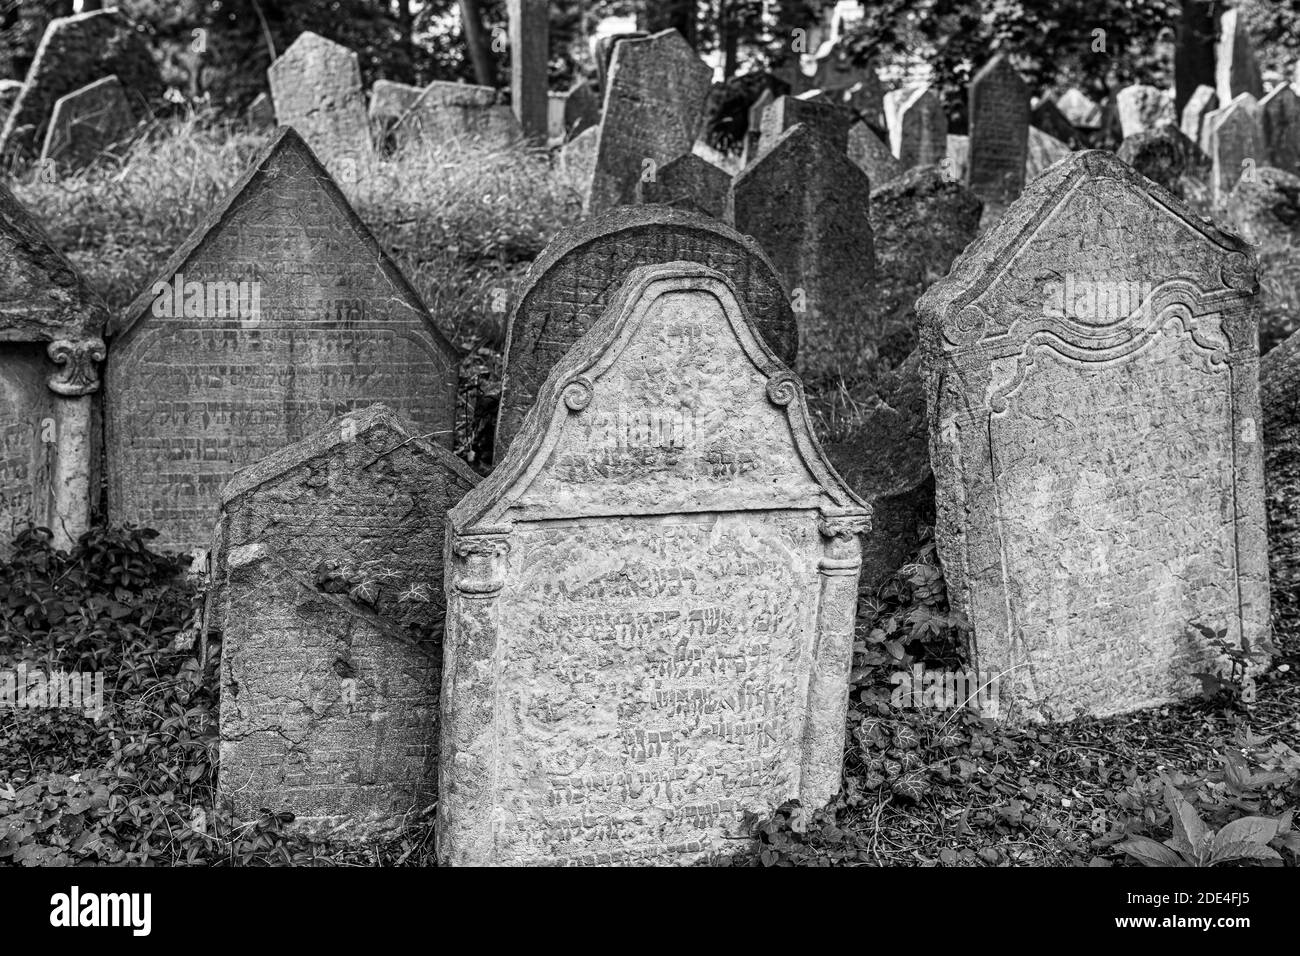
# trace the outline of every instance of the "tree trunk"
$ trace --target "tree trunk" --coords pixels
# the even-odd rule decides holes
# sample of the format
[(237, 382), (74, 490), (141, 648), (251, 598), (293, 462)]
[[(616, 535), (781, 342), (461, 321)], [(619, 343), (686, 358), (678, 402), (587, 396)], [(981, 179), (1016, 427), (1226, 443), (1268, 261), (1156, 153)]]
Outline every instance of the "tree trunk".
[(698, 36), (696, 24), (696, 0), (661, 0), (653, 4), (647, 16), (647, 30), (652, 33), (667, 29), (676, 29), (693, 47), (697, 45)]
[(416, 65), (416, 52), (413, 37), (413, 18), (411, 9), (410, 0), (397, 0), (397, 18), (400, 34), (400, 42), (409, 65), (407, 73), (403, 78), (406, 82), (417, 83), (418, 79)]
[(720, 0), (718, 19), (718, 33), (723, 53), (723, 76), (724, 80), (730, 79), (736, 72), (739, 39), (734, 7), (734, 0)]
[(1221, 5), (1213, 0), (1181, 0), (1181, 15), (1176, 23), (1175, 68), (1175, 102), (1176, 118), (1181, 119), (1182, 110), (1199, 84), (1215, 87), (1215, 43), (1218, 16), (1221, 12)]
[(477, 83), (483, 86), (495, 86), (495, 75), (487, 39), (484, 32), (480, 8), (478, 0), (458, 0), (461, 16), (463, 33)]

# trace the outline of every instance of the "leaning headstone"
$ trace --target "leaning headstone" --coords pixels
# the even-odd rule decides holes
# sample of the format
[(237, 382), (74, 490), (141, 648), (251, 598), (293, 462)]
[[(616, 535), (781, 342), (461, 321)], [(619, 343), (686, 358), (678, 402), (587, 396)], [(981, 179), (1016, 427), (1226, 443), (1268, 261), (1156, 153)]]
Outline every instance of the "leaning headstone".
[(371, 91), (368, 115), (374, 124), (384, 126), (397, 122), (416, 103), (423, 92), (423, 87), (383, 79), (375, 81)]
[(92, 394), (100, 388), (98, 364), (104, 360), (105, 346), (100, 336), (107, 311), (69, 261), (56, 250), (43, 230), (6, 187), (0, 184), (0, 559), (7, 558), (15, 536), (29, 525), (51, 529), (54, 546), (67, 549), (89, 525), (92, 489), (98, 487), (96, 466), (98, 450), (92, 419)]
[(866, 175), (832, 140), (801, 124), (785, 132), (765, 155), (736, 178), (733, 187), (733, 211), (738, 231), (753, 237), (772, 259), (793, 300), (799, 319), (799, 366), (806, 374), (833, 375), (876, 351), (879, 331), (870, 321), (875, 266), (870, 221), (870, 183)]
[(268, 92), (262, 91), (254, 99), (247, 108), (245, 115), (250, 125), (257, 127), (270, 127), (276, 125), (274, 105)]
[(1300, 599), (1300, 333), (1293, 333), (1288, 339), (1263, 356), (1260, 367), (1260, 381), (1269, 539), (1270, 574), (1275, 593), (1294, 603)]
[(234, 472), (303, 437), (337, 414), (378, 402), (392, 406), (440, 443), (449, 444), (454, 420), (458, 355), (436, 327), (416, 293), (388, 258), (296, 131), (283, 127), (229, 195), (168, 261), (159, 279), (113, 325), (113, 352), (108, 366), (106, 419), (109, 513), (113, 519), (159, 529), (158, 547), (184, 551), (206, 546), (221, 489)]
[(629, 31), (621, 33), (602, 36), (595, 41), (594, 57), (597, 68), (597, 82), (602, 98), (608, 89), (608, 79), (614, 53), (618, 44), (626, 41), (647, 38), (650, 34), (639, 31)]
[(1181, 131), (1190, 141), (1197, 144), (1201, 142), (1203, 124), (1208, 114), (1217, 109), (1219, 104), (1217, 94), (1212, 87), (1203, 85), (1196, 88), (1185, 105), (1181, 117)]
[(136, 117), (117, 76), (109, 76), (60, 98), (55, 104), (40, 158), (42, 162), (53, 161), (61, 172), (83, 168), (129, 136), (136, 125)]
[(1210, 124), (1208, 153), (1212, 164), (1211, 186), (1214, 204), (1222, 203), (1243, 175), (1253, 175), (1255, 170), (1263, 164), (1264, 153), (1258, 103), (1251, 94), (1243, 94), (1206, 120)]
[(1259, 102), (1259, 112), (1264, 151), (1264, 163), (1294, 173), (1300, 173), (1300, 98), (1289, 84), (1281, 83)]
[(697, 262), (722, 273), (734, 284), (765, 343), (786, 365), (795, 365), (799, 333), (787, 294), (774, 266), (756, 242), (722, 222), (687, 210), (653, 206), (624, 206), (560, 231), (530, 267), (507, 324), (501, 392), (495, 440), (495, 461), (501, 461), (550, 370), (597, 320), (629, 272), (636, 267), (681, 260)]
[(775, 100), (763, 113), (761, 135), (758, 153), (759, 158), (769, 151), (783, 134), (797, 124), (803, 124), (814, 134), (826, 137), (835, 148), (847, 152), (850, 121), (853, 117), (847, 110), (828, 101), (784, 96)]
[(594, 172), (600, 131), (598, 126), (593, 126), (574, 137), (560, 149), (560, 165), (569, 182), (585, 194)]
[(579, 83), (563, 95), (563, 114), (564, 136), (570, 140), (590, 128), (600, 124), (600, 102), (585, 83)]
[(646, 172), (647, 164), (662, 165), (690, 151), (704, 120), (704, 106), (711, 87), (712, 71), (675, 30), (667, 30), (647, 38), (622, 40), (615, 47), (604, 104), (596, 165), (586, 206), (589, 214), (634, 201), (636, 181)]
[(0, 116), (7, 116), (22, 90), (24, 85), (21, 80), (7, 79), (0, 79)]
[(930, 87), (909, 90), (896, 104), (896, 121), (890, 126), (891, 150), (906, 170), (919, 165), (941, 164), (947, 153), (947, 119), (940, 99)]
[(1257, 100), (1265, 96), (1259, 69), (1248, 33), (1240, 18), (1238, 9), (1234, 8), (1224, 12), (1220, 19), (1220, 30), (1215, 52), (1215, 67), (1216, 90), (1220, 103), (1226, 104), (1243, 94), (1249, 94)]
[(1030, 114), (1031, 126), (1066, 144), (1067, 148), (1073, 148), (1078, 141), (1078, 134), (1053, 100), (1043, 97), (1033, 107)]
[(1119, 90), (1116, 96), (1116, 104), (1119, 114), (1122, 136), (1126, 138), (1175, 121), (1171, 95), (1165, 91), (1150, 85), (1134, 84)]
[(110, 75), (117, 75), (137, 115), (145, 115), (152, 106), (162, 100), (164, 84), (140, 32), (116, 9), (84, 13), (51, 21), (39, 46), (22, 90), (9, 113), (0, 137), (0, 155), (33, 158), (46, 136), (47, 126), (57, 99)]
[(1275, 168), (1264, 166), (1256, 169), (1250, 177), (1243, 176), (1229, 195), (1223, 213), (1233, 229), (1254, 246), (1259, 261), (1260, 303), (1259, 337), (1261, 353), (1266, 354), (1296, 328), (1300, 318), (1295, 309), (1296, 289), (1300, 288), (1300, 258), (1295, 253), (1300, 244), (1300, 176)]
[(637, 202), (642, 203), (653, 203), (692, 209), (718, 219), (728, 219), (727, 208), (732, 179), (727, 171), (692, 153), (684, 155), (657, 169), (653, 178), (642, 178), (637, 185)]
[(358, 842), (391, 836), (435, 801), (439, 692), (445, 607), (442, 577), (446, 513), (479, 479), (448, 451), (431, 443), (381, 404), (334, 420), (298, 442), (238, 472), (222, 492), (213, 552), (215, 607), (222, 631), (219, 796), (241, 820), (254, 820), (264, 811), (293, 813), (292, 829), (338, 841)]
[(971, 80), (969, 93), (970, 153), (967, 185), (985, 201), (986, 214), (996, 215), (1019, 195), (1024, 183), (1029, 127), (1029, 93), (1024, 83), (1006, 55), (998, 55), (977, 72)]
[(747, 116), (747, 129), (744, 142), (743, 161), (746, 166), (753, 162), (758, 157), (762, 131), (762, 121), (765, 110), (774, 102), (775, 98), (770, 89), (764, 88), (758, 97), (749, 108)]
[(723, 275), (692, 263), (676, 262), (633, 271), (600, 319), (551, 373), (507, 458), (450, 513), (438, 853), (443, 864), (684, 864), (727, 854), (743, 836), (747, 813), (763, 818), (790, 799), (818, 809), (839, 790), (860, 556), (859, 538), (870, 513), (831, 469), (811, 433), (800, 381), (765, 347), (733, 285)]
[(1072, 127), (1082, 130), (1096, 130), (1100, 128), (1102, 120), (1102, 111), (1098, 103), (1076, 87), (1071, 87), (1056, 99), (1056, 105)]
[(1031, 126), (1028, 131), (1026, 162), (1024, 176), (1026, 183), (1036, 178), (1058, 161), (1070, 155), (1071, 151), (1068, 145), (1036, 127)]
[(873, 188), (889, 182), (902, 175), (905, 171), (902, 165), (893, 155), (889, 148), (864, 121), (857, 121), (850, 128), (848, 138), (848, 155), (867, 175)]
[(349, 187), (368, 177), (374, 160), (357, 53), (312, 32), (305, 32), (266, 70), (279, 124), (292, 127), (309, 144), (331, 175)]
[(510, 106), (502, 103), (500, 93), (491, 87), (441, 81), (434, 81), (427, 86), (417, 101), (399, 121), (394, 130), (398, 143), (409, 146), (425, 143), (438, 144), (453, 140), (460, 142), (475, 142), (490, 148), (501, 148), (521, 140), (523, 131)]
[(1209, 198), (1208, 187), (1211, 171), (1208, 159), (1196, 145), (1170, 123), (1155, 129), (1126, 138), (1117, 152), (1117, 156), (1147, 178), (1159, 184), (1197, 209), (1203, 209)]
[(511, 104), (527, 141), (544, 145), (547, 138), (547, 105), (549, 38), (549, 17), (547, 0), (508, 0), (509, 45), (511, 64)]
[(919, 302), (937, 504), (936, 538), (951, 601), (971, 622), (973, 662), (981, 678), (999, 679), (1001, 712), (1014, 719), (1110, 715), (1199, 694), (1198, 672), (1230, 673), (1229, 647), (1255, 651), (1268, 641), (1269, 607), (1258, 397), (1254, 261), (1244, 241), (1219, 230), (1106, 151), (1079, 152), (1041, 177)]

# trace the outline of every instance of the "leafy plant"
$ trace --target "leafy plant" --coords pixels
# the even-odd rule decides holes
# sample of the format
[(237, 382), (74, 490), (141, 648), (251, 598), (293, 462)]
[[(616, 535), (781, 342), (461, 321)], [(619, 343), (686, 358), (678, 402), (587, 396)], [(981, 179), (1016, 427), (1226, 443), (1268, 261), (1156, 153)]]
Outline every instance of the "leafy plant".
[(1134, 835), (1117, 847), (1147, 867), (1207, 867), (1222, 863), (1251, 860), (1280, 865), (1282, 861), (1280, 854), (1268, 844), (1281, 834), (1291, 834), (1292, 811), (1288, 810), (1278, 819), (1259, 816), (1245, 816), (1231, 821), (1216, 831), (1207, 826), (1194, 806), (1173, 785), (1167, 778), (1163, 778), (1165, 802), (1172, 816), (1173, 836), (1161, 844), (1145, 836)]

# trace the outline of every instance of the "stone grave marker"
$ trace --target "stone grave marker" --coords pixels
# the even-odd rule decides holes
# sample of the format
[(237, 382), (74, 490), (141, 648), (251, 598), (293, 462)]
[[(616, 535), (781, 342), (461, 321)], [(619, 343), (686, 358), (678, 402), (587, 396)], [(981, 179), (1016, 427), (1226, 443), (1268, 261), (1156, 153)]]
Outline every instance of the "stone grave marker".
[(501, 461), (549, 371), (600, 316), (629, 273), (635, 267), (680, 260), (697, 262), (723, 273), (737, 289), (766, 344), (787, 365), (795, 365), (799, 334), (790, 301), (774, 266), (757, 243), (721, 221), (686, 210), (659, 206), (624, 206), (560, 231), (533, 263), (525, 277), (507, 325), (494, 460)]
[(884, 89), (876, 71), (873, 67), (865, 76), (846, 89), (842, 95), (842, 102), (851, 112), (855, 119), (867, 123), (879, 135), (887, 136), (888, 127), (884, 117)]
[(762, 128), (757, 159), (766, 154), (783, 134), (797, 124), (803, 124), (814, 134), (826, 137), (835, 148), (847, 153), (850, 122), (853, 116), (845, 109), (828, 101), (785, 96), (775, 100), (763, 113)]
[(830, 374), (860, 360), (861, 353), (875, 355), (878, 331), (870, 320), (875, 267), (870, 220), (870, 182), (865, 174), (833, 141), (801, 123), (784, 133), (766, 154), (737, 177), (733, 186), (733, 211), (738, 231), (754, 238), (770, 256), (792, 298), (799, 323), (799, 364), (806, 374)]
[(962, 135), (947, 135), (946, 140), (946, 153), (941, 165), (948, 177), (955, 181), (963, 183), (967, 182), (969, 167), (969, 137)]
[(770, 89), (764, 88), (758, 97), (750, 107), (748, 111), (748, 123), (744, 146), (744, 165), (748, 165), (757, 158), (762, 134), (762, 121), (765, 110), (776, 100)]
[(891, 149), (905, 169), (920, 165), (936, 165), (941, 163), (947, 152), (947, 119), (939, 97), (928, 86), (907, 91), (896, 103), (896, 122), (890, 125)]
[(264, 91), (258, 94), (246, 110), (246, 118), (250, 125), (261, 127), (270, 127), (276, 125), (274, 105), (268, 92)]
[(1264, 153), (1258, 103), (1251, 94), (1243, 94), (1206, 121), (1210, 126), (1208, 152), (1212, 164), (1211, 187), (1215, 204), (1221, 204), (1243, 175), (1253, 175), (1258, 167), (1264, 165)]
[(728, 219), (728, 204), (732, 178), (727, 171), (690, 152), (657, 169), (655, 179), (640, 179), (637, 184), (637, 202), (642, 203), (653, 203), (690, 209), (721, 220)]
[(600, 128), (595, 126), (585, 130), (574, 137), (560, 149), (560, 164), (571, 183), (585, 190), (590, 182), (594, 172)]
[(601, 103), (585, 83), (579, 83), (563, 95), (563, 120), (565, 137), (571, 139), (590, 128), (599, 126), (601, 118)]
[(0, 116), (7, 116), (13, 105), (24, 87), (22, 81), (13, 79), (0, 79)]
[(604, 103), (596, 164), (586, 207), (589, 214), (634, 201), (636, 183), (650, 167), (662, 165), (690, 151), (704, 120), (704, 106), (711, 87), (712, 71), (675, 30), (667, 30), (646, 38), (621, 40), (616, 46)]
[(902, 164), (894, 157), (889, 148), (872, 130), (868, 124), (862, 121), (857, 121), (850, 128), (848, 138), (848, 155), (867, 175), (873, 187), (883, 185), (902, 175), (904, 171)]
[(1053, 164), (1071, 153), (1070, 146), (1036, 127), (1031, 126), (1028, 131), (1026, 160), (1024, 176), (1025, 182), (1032, 181), (1048, 169)]
[(1056, 99), (1056, 105), (1073, 128), (1084, 130), (1099, 130), (1102, 122), (1102, 110), (1098, 103), (1076, 87), (1070, 87)]
[(1270, 570), (1275, 593), (1286, 595), (1293, 601), (1300, 597), (1300, 332), (1294, 334), (1263, 356), (1260, 368), (1260, 378), (1268, 517)]
[(1300, 98), (1289, 84), (1281, 83), (1259, 102), (1259, 113), (1264, 151), (1264, 164), (1293, 173), (1300, 173)]
[(372, 86), (368, 114), (372, 122), (378, 125), (390, 125), (401, 119), (418, 100), (423, 92), (423, 88), (409, 84), (379, 78)]
[(61, 171), (78, 170), (90, 164), (94, 159), (128, 137), (136, 126), (136, 116), (118, 78), (109, 76), (60, 98), (55, 104), (40, 157), (42, 162), (53, 161)]
[(633, 271), (600, 319), (552, 371), (507, 458), (450, 513), (438, 852), (444, 864), (690, 864), (729, 852), (747, 811), (763, 817), (789, 799), (820, 808), (839, 790), (860, 552), (869, 512), (829, 467), (810, 430), (800, 381), (766, 348), (734, 286), (721, 274), (695, 263), (675, 262)]
[(26, 159), (34, 157), (45, 140), (48, 124), (57, 100), (109, 75), (117, 76), (138, 116), (145, 115), (151, 106), (161, 101), (165, 86), (142, 36), (118, 9), (109, 9), (84, 13), (52, 20), (46, 30), (21, 90), (0, 132), (0, 154)]
[(374, 159), (357, 53), (312, 32), (305, 32), (266, 70), (278, 121), (282, 125), (293, 127), (310, 146), (333, 177), (346, 186), (354, 186), (371, 172)]
[(97, 488), (98, 444), (92, 419), (92, 394), (100, 388), (98, 364), (104, 359), (105, 347), (101, 334), (107, 311), (69, 261), (53, 247), (44, 231), (6, 187), (0, 183), (0, 560), (8, 558), (14, 538), (29, 525), (51, 529), (54, 546), (67, 549), (89, 525), (92, 489)]
[(1200, 210), (1209, 200), (1208, 188), (1211, 172), (1208, 158), (1172, 124), (1165, 124), (1155, 129), (1126, 138), (1117, 152), (1117, 156), (1145, 176)]
[(1053, 100), (1043, 97), (1034, 104), (1030, 114), (1030, 125), (1072, 148), (1078, 141), (1078, 134)]
[(1005, 55), (998, 55), (977, 72), (971, 80), (969, 96), (970, 146), (967, 185), (985, 201), (986, 214), (996, 215), (1019, 195), (1024, 183), (1029, 127), (1029, 94), (1024, 82)]
[(213, 547), (214, 606), (222, 632), (219, 795), (241, 820), (255, 820), (262, 809), (294, 813), (293, 829), (359, 842), (389, 836), (435, 800), (439, 695), (445, 603), (443, 588), (445, 522), (448, 509), (478, 482), (477, 476), (448, 451), (427, 440), (385, 406), (377, 405), (336, 419), (297, 442), (238, 472), (223, 491)]
[(1224, 630), (1229, 644), (1258, 649), (1267, 640), (1269, 612), (1257, 371), (1255, 266), (1245, 242), (1219, 230), (1108, 152), (1080, 152), (1042, 176), (919, 302), (937, 505), (936, 539), (953, 607), (965, 611), (973, 628), (973, 663), (982, 678), (1000, 680), (1000, 712), (1014, 719), (1110, 715), (1199, 694), (1198, 671), (1225, 671), (1226, 659), (1201, 630)]
[(1295, 327), (1296, 317), (1294, 305), (1295, 290), (1300, 287), (1300, 259), (1295, 252), (1300, 243), (1300, 176), (1272, 167), (1264, 166), (1256, 169), (1251, 177), (1242, 176), (1229, 195), (1222, 213), (1235, 231), (1254, 246), (1259, 260), (1260, 300), (1260, 351), (1266, 355)]
[(450, 444), (457, 386), (457, 352), (437, 329), (415, 291), (391, 262), (298, 134), (284, 126), (228, 196), (173, 255), (159, 278), (111, 327), (112, 356), (107, 369), (106, 423), (109, 515), (161, 531), (157, 546), (181, 551), (207, 546), (221, 490), (234, 472), (303, 437), (338, 414), (379, 402), (390, 405), (439, 443)]
[(491, 148), (500, 148), (519, 141), (523, 137), (522, 129), (510, 106), (502, 103), (499, 92), (490, 87), (440, 81), (435, 81), (429, 84), (416, 102), (397, 124), (394, 131), (400, 144), (441, 143), (449, 140), (476, 141)]
[(1202, 140), (1202, 128), (1208, 114), (1218, 108), (1218, 97), (1213, 87), (1201, 85), (1192, 93), (1184, 107), (1181, 118), (1181, 131), (1191, 142), (1199, 144)]
[(508, 0), (509, 45), (511, 58), (511, 85), (512, 107), (526, 139), (537, 144), (545, 145), (547, 138), (547, 108), (549, 33), (549, 17), (546, 0)]
[(1248, 33), (1239, 16), (1239, 10), (1233, 8), (1224, 12), (1220, 19), (1220, 29), (1215, 51), (1215, 68), (1216, 90), (1220, 104), (1228, 104), (1242, 94), (1248, 93), (1257, 100), (1265, 96), (1259, 69)]
[(594, 58), (597, 68), (597, 83), (603, 97), (608, 89), (608, 79), (614, 52), (617, 45), (622, 42), (629, 40), (644, 39), (651, 35), (641, 31), (628, 31), (621, 33), (606, 35), (597, 38), (594, 45)]
[(1155, 128), (1160, 125), (1175, 122), (1172, 98), (1169, 93), (1152, 85), (1134, 84), (1119, 90), (1116, 96), (1116, 106), (1118, 110), (1122, 136), (1126, 138)]

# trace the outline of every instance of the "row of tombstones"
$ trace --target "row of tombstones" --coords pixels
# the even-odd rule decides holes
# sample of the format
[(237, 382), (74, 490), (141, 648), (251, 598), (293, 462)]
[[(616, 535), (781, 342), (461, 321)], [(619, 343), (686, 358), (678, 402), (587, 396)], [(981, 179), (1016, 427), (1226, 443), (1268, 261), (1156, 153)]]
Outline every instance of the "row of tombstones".
[[(96, 417), (102, 414), (110, 516), (158, 526), (173, 548), (213, 542), (211, 626), (222, 633), (222, 793), (242, 812), (283, 805), (308, 826), (365, 836), (389, 830), (438, 791), (442, 856), (452, 862), (687, 862), (724, 847), (746, 812), (825, 802), (837, 787), (859, 580), (875, 581), (909, 499), (929, 495), (950, 595), (973, 626), (973, 668), (1009, 720), (1111, 714), (1188, 696), (1202, 670), (1229, 669), (1234, 647), (1266, 652), (1269, 608), (1264, 445), (1273, 487), (1275, 572), (1284, 586), (1296, 582), (1296, 340), (1277, 348), (1260, 374), (1252, 250), (1106, 152), (1077, 152), (1034, 182), (918, 302), (921, 345), (860, 448), (822, 450), (813, 436), (798, 375), (800, 334), (789, 291), (762, 249), (721, 221), (660, 205), (620, 207), (562, 232), (532, 267), (510, 318), (497, 467), (483, 482), (447, 451), (456, 390), (455, 352), (302, 140), (286, 129), (132, 308), (109, 323), (104, 402), (95, 409), (103, 312), (28, 215), (5, 196), (6, 253), (15, 263), (4, 335), (6, 502), (67, 531), (88, 499)], [(933, 484), (890, 485), (919, 438)]]

